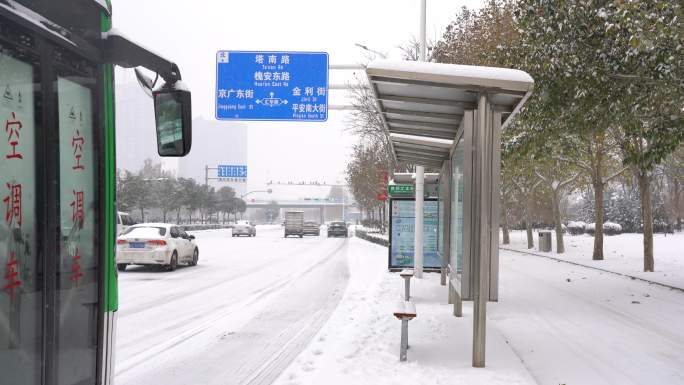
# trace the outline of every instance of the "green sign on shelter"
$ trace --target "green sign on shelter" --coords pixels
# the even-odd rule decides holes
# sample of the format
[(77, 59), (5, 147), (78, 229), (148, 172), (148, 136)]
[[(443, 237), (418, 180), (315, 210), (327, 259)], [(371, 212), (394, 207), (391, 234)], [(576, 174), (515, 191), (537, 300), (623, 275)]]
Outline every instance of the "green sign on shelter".
[(414, 186), (410, 184), (395, 184), (393, 185), (389, 185), (388, 187), (388, 191), (390, 196), (412, 196), (414, 193)]

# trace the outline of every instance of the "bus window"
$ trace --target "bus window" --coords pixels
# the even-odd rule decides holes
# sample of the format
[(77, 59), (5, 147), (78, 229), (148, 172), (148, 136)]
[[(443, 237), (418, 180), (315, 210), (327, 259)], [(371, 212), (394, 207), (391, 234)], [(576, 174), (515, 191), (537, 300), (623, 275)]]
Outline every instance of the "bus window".
[(0, 43), (0, 123), (2, 127), (2, 136), (0, 140), (0, 378), (2, 383), (22, 385), (39, 384), (41, 380), (42, 322), (43, 288), (41, 281), (42, 269), (38, 259), (36, 197), (38, 193), (36, 183), (36, 133), (40, 127), (37, 98), (33, 91), (41, 89), (38, 77), (40, 67), (37, 61), (31, 57), (11, 50)]
[(95, 132), (94, 128), (96, 103), (94, 98), (96, 81), (94, 67), (89, 67), (81, 62), (77, 73), (61, 73), (56, 80), (59, 133), (59, 163), (61, 252), (57, 272), (57, 316), (60, 321), (57, 336), (57, 385), (69, 385), (94, 383), (96, 378), (97, 330), (97, 315), (99, 299), (98, 282), (97, 214), (98, 206), (96, 182), (98, 174)]

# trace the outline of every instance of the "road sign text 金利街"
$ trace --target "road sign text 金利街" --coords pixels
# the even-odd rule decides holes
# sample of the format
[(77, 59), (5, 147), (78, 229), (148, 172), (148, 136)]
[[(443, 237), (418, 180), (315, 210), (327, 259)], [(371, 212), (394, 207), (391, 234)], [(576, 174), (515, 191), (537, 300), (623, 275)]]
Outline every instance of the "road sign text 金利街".
[(216, 58), (216, 117), (220, 120), (310, 121), (326, 121), (328, 116), (328, 54), (319, 52), (266, 52), (244, 51), (218, 51)]

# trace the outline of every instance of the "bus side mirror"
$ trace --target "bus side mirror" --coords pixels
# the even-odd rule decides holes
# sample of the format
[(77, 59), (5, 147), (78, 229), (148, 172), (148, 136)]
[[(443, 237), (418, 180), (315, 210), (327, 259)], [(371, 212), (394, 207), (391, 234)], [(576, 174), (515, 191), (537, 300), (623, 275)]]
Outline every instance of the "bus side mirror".
[(173, 85), (165, 84), (160, 89), (153, 91), (155, 114), (156, 131), (158, 148), (158, 154), (163, 157), (181, 157), (186, 155), (190, 152), (192, 141), (191, 93), (179, 79)]

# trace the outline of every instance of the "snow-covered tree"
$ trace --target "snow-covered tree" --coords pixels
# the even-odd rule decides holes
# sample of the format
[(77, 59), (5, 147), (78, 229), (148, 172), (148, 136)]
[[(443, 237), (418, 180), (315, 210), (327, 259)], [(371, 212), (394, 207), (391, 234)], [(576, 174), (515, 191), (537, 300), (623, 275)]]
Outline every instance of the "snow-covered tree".
[[(587, 143), (595, 143), (597, 138), (611, 137), (620, 147), (624, 165), (629, 166), (639, 182), (644, 228), (644, 270), (653, 271), (652, 235), (651, 176), (653, 168), (675, 149), (684, 136), (681, 110), (684, 103), (682, 82), (683, 52), (681, 20), (682, 2), (642, 1), (636, 2), (585, 0), (572, 0), (561, 2), (550, 0), (520, 0), (515, 12), (520, 40), (510, 48), (514, 57), (519, 57), (521, 66), (535, 78), (536, 95), (520, 118), (530, 129), (535, 140), (544, 141), (561, 131), (572, 133)], [(604, 176), (595, 180), (602, 183)], [(597, 185), (596, 194), (602, 187)]]

